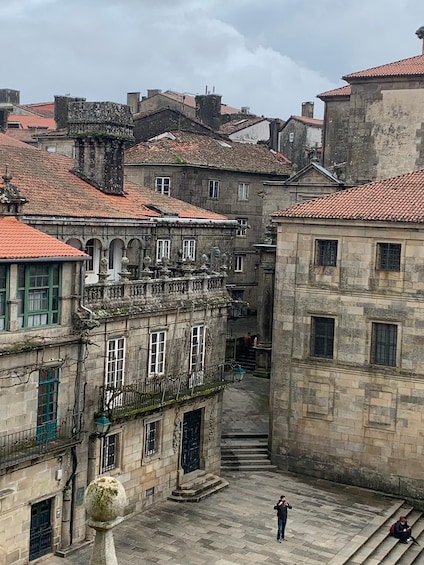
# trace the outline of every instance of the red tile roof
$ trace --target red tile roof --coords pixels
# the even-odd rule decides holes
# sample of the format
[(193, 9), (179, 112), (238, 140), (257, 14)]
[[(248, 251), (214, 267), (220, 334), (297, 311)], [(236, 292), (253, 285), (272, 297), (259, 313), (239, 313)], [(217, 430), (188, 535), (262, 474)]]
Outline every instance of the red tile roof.
[(367, 78), (377, 78), (401, 76), (424, 76), (424, 55), (417, 56), (365, 70), (351, 73), (342, 77), (345, 80), (349, 82), (356, 79)]
[(349, 84), (350, 85), (345, 85), (339, 88), (328, 91), (322, 93), (317, 95), (317, 97), (321, 99), (337, 97), (342, 96), (342, 97), (346, 97), (350, 96), (351, 92), (351, 85)]
[(373, 221), (405, 222), (424, 223), (424, 170), (414, 172), (384, 180), (370, 183), (354, 188), (334, 193), (328, 196), (305, 202), (277, 212), (273, 215), (277, 217), (298, 218), (335, 219)]
[(159, 210), (164, 209), (166, 214), (174, 214), (180, 218), (199, 219), (224, 219), (225, 217), (170, 197), (164, 196), (149, 189), (126, 181), (124, 187), (125, 196), (107, 195), (69, 171), (74, 165), (73, 160), (65, 156), (40, 150), (0, 133), (0, 173), (5, 170), (6, 163), (13, 183), (28, 201), (23, 210), (25, 216), (35, 215), (48, 216), (65, 216), (79, 218), (96, 218), (140, 220), (161, 217), (162, 213), (148, 208), (152, 206)]
[(280, 153), (274, 152), (262, 145), (233, 142), (229, 139), (224, 141), (216, 139), (206, 135), (180, 131), (173, 131), (170, 136), (165, 136), (145, 142), (141, 142), (127, 150), (125, 160), (126, 164), (153, 164), (186, 165), (207, 167), (215, 169), (277, 175), (287, 175), (291, 173), (290, 161)]
[(19, 123), (23, 129), (35, 129), (39, 128), (44, 129), (53, 130), (57, 127), (54, 118), (48, 118), (35, 115), (27, 115), (10, 113), (8, 117), (8, 123)]
[(24, 224), (14, 217), (0, 217), (0, 260), (46, 259), (56, 258), (68, 260), (72, 259), (77, 260), (89, 257), (84, 252), (74, 248), (60, 241), (53, 237)]
[(39, 115), (48, 118), (54, 118), (54, 102), (45, 102), (43, 103), (35, 103), (23, 105), (20, 105), (22, 108)]

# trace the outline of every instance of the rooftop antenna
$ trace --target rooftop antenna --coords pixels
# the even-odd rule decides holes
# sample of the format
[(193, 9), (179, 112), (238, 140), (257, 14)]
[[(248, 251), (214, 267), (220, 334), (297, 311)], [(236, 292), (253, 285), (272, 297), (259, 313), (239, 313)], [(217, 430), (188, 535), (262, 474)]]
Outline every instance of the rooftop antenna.
[(422, 40), (422, 54), (424, 54), (424, 26), (422, 26), (415, 32), (419, 39)]

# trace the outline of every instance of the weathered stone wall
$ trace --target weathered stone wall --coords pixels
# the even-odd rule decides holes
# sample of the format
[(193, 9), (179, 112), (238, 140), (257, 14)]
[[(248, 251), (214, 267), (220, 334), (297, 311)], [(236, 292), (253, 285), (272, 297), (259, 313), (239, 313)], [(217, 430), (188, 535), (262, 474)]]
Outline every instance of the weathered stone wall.
[[(421, 299), (424, 292), (423, 241), (420, 230), (398, 229), (389, 224), (380, 227), (335, 225), (288, 223), (281, 222), (278, 234), (273, 343), (273, 368), (271, 382), (271, 414), (272, 458), (281, 466), (297, 472), (373, 488), (415, 500), (424, 505), (424, 482), (422, 478), (422, 439), (424, 392), (424, 353), (421, 347), (421, 329), (424, 322), (424, 307)], [(395, 367), (374, 365), (370, 362), (372, 322), (398, 324), (397, 363)], [(335, 318), (334, 359), (314, 358), (310, 355), (311, 316), (329, 316)], [(396, 273), (375, 270), (376, 246), (377, 241), (397, 242), (402, 244), (401, 271)], [(337, 267), (321, 267), (314, 265), (314, 248), (316, 238), (339, 240)]]
[[(307, 152), (304, 147), (307, 145), (307, 129), (305, 124), (291, 118), (286, 124), (279, 136), (279, 150), (294, 164), (296, 164), (298, 171), (309, 163)], [(293, 141), (290, 141), (290, 134), (293, 134)]]
[(324, 167), (337, 173), (345, 174), (345, 166), (348, 157), (347, 152), (349, 126), (350, 106), (349, 97), (345, 97), (326, 100), (325, 105), (322, 162)]
[(134, 137), (136, 142), (146, 141), (158, 135), (167, 131), (181, 130), (196, 133), (206, 133), (210, 134), (210, 129), (206, 127), (194, 120), (189, 118), (184, 114), (168, 108), (165, 108), (160, 112), (144, 115), (134, 115)]

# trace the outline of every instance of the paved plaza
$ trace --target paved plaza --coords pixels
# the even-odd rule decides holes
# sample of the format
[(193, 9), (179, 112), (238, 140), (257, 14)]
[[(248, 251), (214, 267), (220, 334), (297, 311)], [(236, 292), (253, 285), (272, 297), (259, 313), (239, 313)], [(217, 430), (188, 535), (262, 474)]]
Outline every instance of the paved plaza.
[[(393, 512), (397, 504), (396, 499), (373, 492), (282, 472), (236, 473), (223, 475), (230, 483), (229, 487), (198, 503), (182, 503), (166, 501), (151, 509), (130, 518), (114, 528), (115, 546), (119, 565), (233, 565), (266, 564), (306, 565), (329, 564), (334, 556), (372, 523), (383, 522), (385, 517)], [(267, 428), (267, 398), (269, 382), (247, 375), (241, 383), (235, 383), (225, 391), (223, 431), (262, 431)], [(290, 510), (285, 542), (276, 542), (276, 514), (273, 507), (280, 494), (285, 494), (294, 508)], [(86, 546), (64, 558), (51, 557), (46, 560), (47, 565), (87, 565), (90, 560), (92, 546)]]

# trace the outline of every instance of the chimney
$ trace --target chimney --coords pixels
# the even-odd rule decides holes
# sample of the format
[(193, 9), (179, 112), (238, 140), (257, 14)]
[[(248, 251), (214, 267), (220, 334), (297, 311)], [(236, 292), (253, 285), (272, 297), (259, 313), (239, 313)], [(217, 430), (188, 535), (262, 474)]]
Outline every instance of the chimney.
[(0, 89), (0, 103), (4, 103), (8, 104), (19, 105), (20, 103), (20, 92), (19, 90), (7, 89)]
[(241, 113), (244, 114), (250, 114), (250, 107), (242, 106), (241, 109)]
[(162, 92), (161, 89), (148, 89), (147, 92), (147, 98), (151, 98), (153, 96), (161, 93)]
[(415, 32), (419, 39), (422, 40), (422, 54), (424, 54), (424, 26), (422, 26)]
[(301, 115), (302, 117), (313, 118), (314, 114), (314, 102), (303, 102), (302, 104)]
[(68, 127), (68, 108), (70, 102), (81, 101), (85, 102), (85, 98), (79, 98), (66, 96), (54, 95), (54, 117), (56, 124), (56, 129), (64, 129)]
[(131, 92), (127, 93), (127, 104), (130, 108), (132, 114), (134, 114), (138, 113), (139, 104), (140, 98), (140, 92)]
[(68, 135), (75, 138), (76, 154), (77, 161), (74, 173), (107, 194), (123, 195), (124, 177), (123, 169), (124, 161), (124, 149), (130, 141), (134, 141), (133, 132), (133, 119), (129, 106), (110, 102), (93, 102), (78, 101), (69, 103), (68, 122)]
[(222, 96), (217, 94), (206, 94), (204, 95), (198, 95), (195, 97), (196, 105), (196, 118), (204, 124), (217, 131), (221, 125), (221, 100)]
[(0, 132), (6, 132), (8, 125), (8, 119), (9, 113), (11, 113), (13, 109), (13, 105), (5, 103), (0, 103)]

